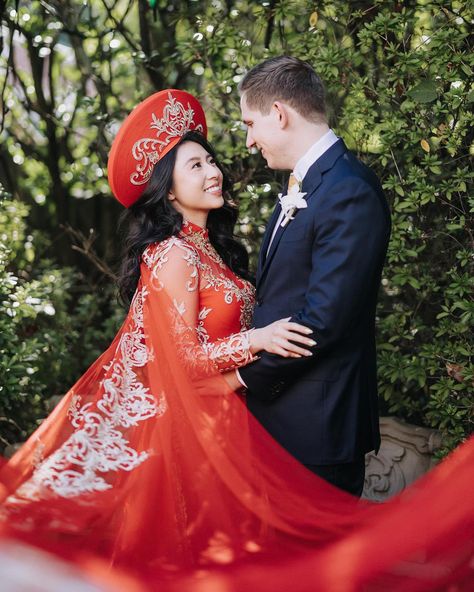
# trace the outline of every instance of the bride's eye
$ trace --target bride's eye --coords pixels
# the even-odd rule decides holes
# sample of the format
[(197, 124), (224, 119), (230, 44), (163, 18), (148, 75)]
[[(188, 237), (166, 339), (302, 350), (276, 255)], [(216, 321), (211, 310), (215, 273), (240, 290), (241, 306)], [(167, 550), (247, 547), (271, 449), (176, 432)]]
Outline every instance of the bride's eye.
[(195, 167), (200, 167), (201, 165), (201, 163), (199, 162), (197, 162), (193, 164), (192, 169), (197, 168)]

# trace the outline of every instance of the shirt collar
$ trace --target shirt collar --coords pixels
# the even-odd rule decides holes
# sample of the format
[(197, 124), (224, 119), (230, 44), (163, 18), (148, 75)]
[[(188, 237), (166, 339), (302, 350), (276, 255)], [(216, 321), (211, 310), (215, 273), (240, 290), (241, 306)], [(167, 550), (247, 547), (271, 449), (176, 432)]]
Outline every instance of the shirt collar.
[(294, 168), (293, 173), (298, 181), (301, 183), (306, 175), (310, 167), (339, 139), (331, 128), (330, 130), (311, 146), (307, 152), (299, 159)]

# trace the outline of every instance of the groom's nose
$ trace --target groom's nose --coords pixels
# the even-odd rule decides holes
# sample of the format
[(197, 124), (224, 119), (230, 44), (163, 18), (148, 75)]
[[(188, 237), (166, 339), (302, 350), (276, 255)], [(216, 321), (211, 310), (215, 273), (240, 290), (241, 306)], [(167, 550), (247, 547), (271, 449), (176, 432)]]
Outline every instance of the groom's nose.
[(253, 139), (252, 132), (251, 128), (247, 128), (246, 145), (246, 146), (248, 149), (252, 148), (255, 144), (255, 140)]

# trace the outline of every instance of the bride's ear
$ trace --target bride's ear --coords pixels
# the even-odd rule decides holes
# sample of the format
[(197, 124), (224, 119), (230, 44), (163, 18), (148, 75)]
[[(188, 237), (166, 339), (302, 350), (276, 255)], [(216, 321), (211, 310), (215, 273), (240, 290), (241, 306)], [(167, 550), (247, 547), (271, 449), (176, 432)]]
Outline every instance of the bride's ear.
[(168, 200), (170, 201), (174, 201), (176, 199), (174, 194), (171, 189), (168, 193)]

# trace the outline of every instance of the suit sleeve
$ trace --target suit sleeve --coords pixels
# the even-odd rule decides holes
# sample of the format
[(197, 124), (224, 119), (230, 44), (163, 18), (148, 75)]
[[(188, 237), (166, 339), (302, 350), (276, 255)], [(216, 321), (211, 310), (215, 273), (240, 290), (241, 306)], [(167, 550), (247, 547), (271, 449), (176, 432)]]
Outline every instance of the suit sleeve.
[(313, 356), (305, 358), (285, 358), (264, 352), (257, 361), (239, 370), (242, 378), (253, 395), (263, 400), (276, 398), (287, 384), (318, 363), (318, 356), (334, 348), (350, 333), (351, 325), (363, 309), (374, 283), (378, 281), (386, 251), (389, 233), (389, 217), (381, 198), (369, 184), (358, 179), (343, 182), (333, 187), (330, 195), (318, 196), (319, 204), (315, 214), (311, 272), (305, 296), (305, 306), (293, 314), (291, 320), (302, 324), (314, 330), (312, 337), (317, 343), (312, 349)]

